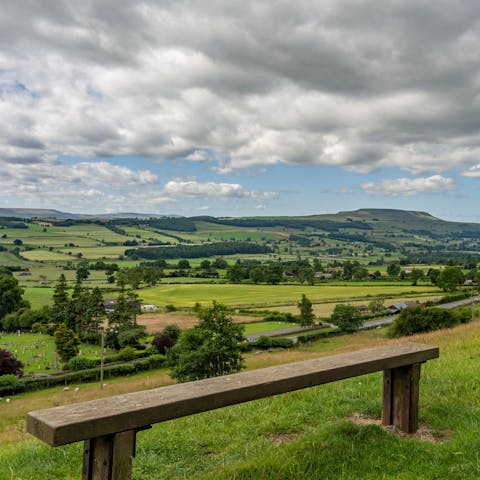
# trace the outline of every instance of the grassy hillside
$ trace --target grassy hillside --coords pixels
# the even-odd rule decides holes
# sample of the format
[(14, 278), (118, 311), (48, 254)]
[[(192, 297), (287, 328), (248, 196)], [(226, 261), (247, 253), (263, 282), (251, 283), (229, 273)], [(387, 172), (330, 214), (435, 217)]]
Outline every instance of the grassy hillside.
[[(134, 470), (134, 479), (313, 479), (406, 479), (419, 480), (448, 479), (476, 479), (480, 477), (479, 448), (480, 403), (479, 398), (480, 325), (478, 321), (457, 328), (418, 336), (408, 339), (440, 346), (440, 359), (428, 362), (423, 368), (420, 392), (420, 425), (424, 438), (403, 438), (370, 423), (381, 416), (381, 374), (377, 373), (172, 421), (157, 425), (151, 430), (139, 434)], [(0, 403), (0, 479), (80, 479), (81, 444), (52, 449), (24, 434), (24, 414), (29, 410), (138, 389), (153, 387), (168, 382), (168, 377), (161, 373), (116, 380), (108, 385), (108, 391), (100, 391), (97, 386), (82, 386), (79, 392), (64, 392), (59, 389), (17, 396), (10, 404)], [(387, 343), (383, 331), (375, 330), (319, 342), (302, 350), (249, 356), (248, 367), (254, 368)]]

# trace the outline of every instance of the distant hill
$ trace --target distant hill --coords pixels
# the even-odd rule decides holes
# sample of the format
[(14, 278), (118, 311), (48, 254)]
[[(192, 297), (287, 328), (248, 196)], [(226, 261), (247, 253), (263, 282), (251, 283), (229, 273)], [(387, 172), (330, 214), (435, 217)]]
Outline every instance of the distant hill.
[(400, 231), (409, 234), (420, 234), (429, 237), (435, 237), (439, 235), (466, 233), (465, 237), (480, 235), (480, 224), (475, 223), (453, 222), (442, 220), (422, 211), (409, 211), (390, 209), (360, 209), (355, 211), (339, 212), (335, 214), (324, 214), (303, 216), (261, 217), (192, 217), (193, 220), (201, 220), (207, 222), (240, 227), (252, 227), (256, 228), (281, 227), (304, 230), (310, 228), (328, 231), (349, 230), (356, 230), (363, 231), (370, 230), (376, 233), (393, 234)]
[(78, 214), (66, 212), (62, 212), (54, 209), (15, 208), (0, 208), (0, 216), (5, 217), (12, 217), (28, 219), (33, 218), (71, 219), (75, 220), (99, 218), (100, 219), (135, 218), (151, 218), (174, 217), (180, 217), (177, 215), (167, 215), (151, 214), (128, 212), (111, 213), (91, 214)]
[[(107, 249), (99, 255), (100, 260), (111, 254), (119, 258), (118, 249), (112, 254), (112, 247), (128, 247), (128, 254), (120, 250), (121, 255), (125, 254), (131, 259), (137, 259), (144, 255), (142, 248), (170, 248), (174, 245), (191, 246), (218, 243), (218, 256), (223, 255), (219, 245), (226, 242), (247, 242), (271, 249), (270, 255), (289, 257), (360, 259), (376, 265), (389, 261), (409, 258), (409, 263), (427, 263), (434, 264), (449, 259), (480, 259), (480, 224), (446, 221), (435, 217), (424, 211), (410, 211), (390, 209), (363, 209), (327, 214), (296, 216), (216, 217), (210, 216), (183, 217), (176, 215), (141, 214), (133, 212), (90, 215), (75, 214), (50, 209), (2, 208), (0, 212), (0, 229), (5, 231), (0, 236), (0, 246), (9, 254), (15, 251), (12, 241), (19, 240), (25, 251), (44, 249), (49, 249), (47, 255), (42, 252), (41, 256), (55, 261), (64, 259), (65, 255), (80, 254), (86, 258), (97, 259), (89, 254), (87, 246), (91, 244), (93, 235), (83, 239), (80, 233), (84, 227), (72, 230), (75, 241), (71, 237), (65, 238), (63, 249), (59, 242), (58, 234), (67, 234), (69, 227), (85, 224), (95, 224), (97, 251), (100, 244)], [(38, 240), (38, 223), (43, 223), (42, 242)], [(26, 257), (38, 258), (38, 253), (21, 253)], [(53, 243), (49, 243), (49, 234), (54, 236)]]

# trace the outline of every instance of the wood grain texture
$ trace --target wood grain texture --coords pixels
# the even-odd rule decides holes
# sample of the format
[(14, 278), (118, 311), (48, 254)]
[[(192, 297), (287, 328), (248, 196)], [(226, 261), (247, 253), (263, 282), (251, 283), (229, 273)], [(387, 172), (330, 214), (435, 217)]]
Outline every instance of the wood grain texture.
[(439, 357), (438, 347), (414, 343), (404, 343), (375, 348), (234, 374), (121, 395), (69, 405), (31, 412), (27, 415), (27, 431), (52, 446), (56, 446), (141, 428), (148, 425), (244, 402), (348, 378), (370, 373), (424, 362)]

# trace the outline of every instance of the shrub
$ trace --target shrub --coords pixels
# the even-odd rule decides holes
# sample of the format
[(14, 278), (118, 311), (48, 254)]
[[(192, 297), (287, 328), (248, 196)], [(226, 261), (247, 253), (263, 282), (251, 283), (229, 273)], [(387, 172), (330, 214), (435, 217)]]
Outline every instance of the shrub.
[(7, 350), (0, 349), (0, 376), (6, 375), (19, 376), (23, 376), (23, 363), (16, 359), (15, 355), (11, 352)]
[(5, 375), (0, 375), (0, 391), (13, 392), (17, 389), (22, 388), (24, 384), (24, 380), (12, 374)]
[(162, 334), (167, 335), (172, 339), (176, 341), (178, 340), (181, 334), (181, 330), (179, 326), (175, 324), (171, 324), (167, 326), (162, 330)]
[(150, 346), (146, 348), (143, 353), (144, 353), (144, 355), (148, 357), (148, 356), (157, 355), (159, 352), (157, 348), (153, 346)]
[(136, 353), (135, 349), (129, 346), (125, 346), (119, 353), (118, 356), (121, 361), (128, 361), (132, 360), (136, 358)]
[(454, 302), (462, 300), (470, 297), (470, 293), (466, 292), (462, 292), (454, 295), (447, 295), (441, 298), (437, 303), (438, 304), (442, 304)]
[(176, 342), (168, 335), (162, 334), (155, 337), (152, 342), (152, 346), (156, 348), (159, 353), (164, 354), (166, 353), (168, 349), (174, 346)]
[(290, 322), (292, 323), (296, 322), (296, 318), (292, 313), (288, 312), (269, 311), (264, 317), (262, 321), (286, 322)]
[(145, 327), (142, 325), (136, 325), (127, 328), (121, 329), (117, 337), (118, 345), (121, 347), (125, 347), (127, 346), (134, 347), (138, 346), (140, 341), (145, 335)]
[(316, 331), (311, 333), (307, 333), (300, 335), (296, 338), (299, 343), (306, 343), (320, 339), (338, 335), (338, 331), (334, 330), (334, 331), (327, 329), (323, 330), (325, 331)]
[(176, 311), (176, 309), (175, 305), (171, 304), (167, 304), (166, 306), (165, 304), (165, 309), (167, 312), (171, 312)]
[(252, 347), (261, 349), (278, 348), (290, 348), (294, 346), (294, 342), (292, 339), (284, 337), (274, 337), (260, 336), (258, 339), (251, 343)]
[(470, 315), (466, 316), (465, 312), (457, 311), (458, 312), (435, 308), (426, 308), (422, 306), (410, 307), (403, 310), (390, 327), (388, 332), (389, 336), (394, 337), (408, 336), (421, 332), (426, 332), (455, 326), (470, 319)]
[(66, 365), (66, 369), (76, 371), (94, 368), (100, 364), (100, 359), (91, 359), (83, 357), (75, 356), (68, 361)]

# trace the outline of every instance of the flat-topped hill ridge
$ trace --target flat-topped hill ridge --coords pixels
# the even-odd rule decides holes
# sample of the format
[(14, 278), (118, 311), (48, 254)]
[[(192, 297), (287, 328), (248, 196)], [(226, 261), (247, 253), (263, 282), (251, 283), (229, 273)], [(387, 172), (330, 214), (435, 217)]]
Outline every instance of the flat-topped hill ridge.
[(20, 260), (61, 262), (69, 260), (68, 256), (78, 255), (89, 260), (126, 258), (132, 260), (170, 258), (193, 258), (238, 255), (254, 255), (261, 259), (274, 255), (292, 259), (302, 256), (325, 258), (334, 257), (363, 259), (367, 262), (390, 261), (408, 258), (411, 263), (435, 263), (446, 258), (460, 258), (467, 259), (480, 254), (480, 224), (448, 221), (437, 218), (427, 212), (369, 208), (334, 213), (297, 216), (259, 216), (233, 217), (158, 215), (131, 213), (80, 215), (45, 209), (14, 209), (0, 209), (0, 256), (7, 257), (2, 262), (7, 265), (17, 265)]

